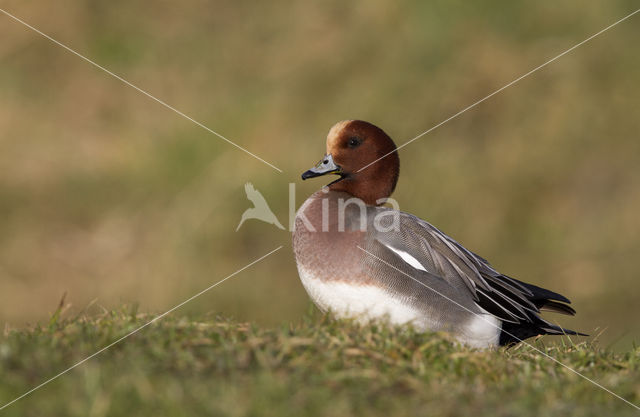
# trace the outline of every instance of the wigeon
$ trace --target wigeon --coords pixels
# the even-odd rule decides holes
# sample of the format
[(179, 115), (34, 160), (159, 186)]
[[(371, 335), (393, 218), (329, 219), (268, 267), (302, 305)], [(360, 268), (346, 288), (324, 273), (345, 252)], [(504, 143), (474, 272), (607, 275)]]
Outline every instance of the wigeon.
[(394, 142), (382, 129), (364, 121), (350, 120), (337, 123), (329, 132), (326, 144), (326, 155), (316, 166), (302, 174), (302, 180), (334, 173), (338, 178), (308, 198), (296, 214), (293, 244), (299, 274), (304, 287), (315, 304), (323, 311), (330, 311), (339, 317), (356, 317), (368, 320), (385, 318), (392, 324), (410, 323), (420, 331), (447, 331), (462, 343), (475, 347), (487, 347), (512, 344), (537, 335), (581, 334), (549, 323), (539, 315), (542, 310), (574, 315), (567, 298), (559, 294), (499, 273), (483, 258), (475, 254), (427, 222), (415, 216), (383, 205), (395, 188), (399, 173), (399, 159)]

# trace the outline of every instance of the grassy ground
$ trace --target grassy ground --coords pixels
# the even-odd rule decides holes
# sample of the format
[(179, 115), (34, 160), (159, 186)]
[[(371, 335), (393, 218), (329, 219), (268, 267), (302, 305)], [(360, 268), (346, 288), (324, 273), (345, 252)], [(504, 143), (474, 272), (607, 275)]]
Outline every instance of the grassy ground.
[[(575, 416), (636, 415), (637, 410), (546, 358), (532, 348), (522, 345), (508, 350), (478, 351), (456, 346), (443, 335), (416, 333), (410, 329), (371, 325), (367, 326), (310, 315), (298, 325), (267, 328), (214, 316), (197, 318), (169, 315), (0, 412), (7, 416), (112, 416), (123, 415), (150, 416), (214, 415), (249, 416), (338, 416), (347, 415), (380, 416), (450, 415), (525, 416), (567, 415)], [(56, 313), (50, 323), (25, 330), (6, 331), (0, 342), (0, 400), (2, 405), (152, 318), (131, 309), (61, 320)], [(624, 353), (613, 353), (588, 343), (575, 344), (568, 340), (552, 345), (545, 339), (533, 342), (536, 347), (635, 403), (640, 402), (640, 347)]]

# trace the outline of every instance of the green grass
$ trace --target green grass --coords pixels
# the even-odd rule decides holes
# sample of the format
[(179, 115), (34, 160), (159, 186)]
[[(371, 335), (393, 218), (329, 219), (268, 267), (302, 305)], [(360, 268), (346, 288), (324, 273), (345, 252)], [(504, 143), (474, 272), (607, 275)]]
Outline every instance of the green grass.
[[(492, 351), (480, 351), (461, 347), (439, 334), (420, 334), (411, 329), (374, 324), (364, 326), (348, 321), (336, 321), (326, 316), (308, 315), (300, 324), (266, 328), (217, 316), (184, 317), (170, 315), (144, 329), (0, 412), (8, 416), (114, 416), (121, 415), (152, 416), (213, 415), (250, 416), (334, 416), (351, 415), (374, 416), (455, 415), (522, 416), (568, 415), (575, 416), (634, 415), (638, 411), (525, 345)], [(0, 399), (4, 404), (149, 320), (153, 316), (137, 313), (135, 308), (64, 319), (55, 313), (50, 323), (23, 330), (7, 330), (0, 341)], [(633, 402), (640, 403), (640, 347), (623, 353), (614, 353), (585, 342), (575, 344), (567, 339), (550, 345), (551, 337), (531, 342), (539, 349)]]

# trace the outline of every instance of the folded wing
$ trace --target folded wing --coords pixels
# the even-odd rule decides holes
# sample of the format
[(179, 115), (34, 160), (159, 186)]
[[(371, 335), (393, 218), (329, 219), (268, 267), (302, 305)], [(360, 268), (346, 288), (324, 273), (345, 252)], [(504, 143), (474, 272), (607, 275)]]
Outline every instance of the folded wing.
[[(422, 268), (417, 268), (439, 277), (460, 291), (467, 291), (477, 305), (506, 323), (512, 324), (509, 328), (513, 329), (519, 325), (533, 327), (530, 332), (539, 331), (535, 334), (576, 334), (575, 332), (558, 327), (542, 319), (538, 314), (543, 310), (572, 315), (576, 312), (568, 305), (570, 301), (562, 295), (499, 273), (483, 258), (468, 250), (451, 238), (427, 222), (407, 213), (399, 212), (399, 227), (385, 232), (372, 232), (373, 240), (391, 249), (392, 255), (414, 265), (417, 260)], [(389, 210), (384, 207), (376, 210)]]

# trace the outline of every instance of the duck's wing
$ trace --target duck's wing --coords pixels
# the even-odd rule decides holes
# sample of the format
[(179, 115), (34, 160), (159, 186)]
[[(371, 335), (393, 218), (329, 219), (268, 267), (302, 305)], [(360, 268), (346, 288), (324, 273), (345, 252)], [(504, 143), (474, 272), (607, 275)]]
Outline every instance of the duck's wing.
[(468, 292), (477, 305), (503, 321), (514, 323), (539, 323), (543, 319), (537, 314), (544, 309), (572, 315), (576, 312), (566, 304), (571, 302), (562, 295), (515, 279), (499, 273), (483, 258), (468, 250), (451, 238), (427, 222), (407, 213), (397, 212), (397, 228), (390, 223), (394, 221), (391, 209), (377, 207), (376, 214), (386, 211), (387, 224), (378, 224), (377, 229), (384, 228), (384, 232), (373, 228), (368, 235), (374, 242), (382, 245), (390, 250), (386, 257), (392, 265), (400, 265), (404, 271), (408, 265), (415, 270), (425, 271), (444, 280), (459, 291)]

